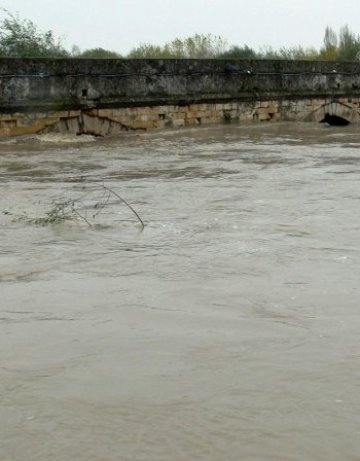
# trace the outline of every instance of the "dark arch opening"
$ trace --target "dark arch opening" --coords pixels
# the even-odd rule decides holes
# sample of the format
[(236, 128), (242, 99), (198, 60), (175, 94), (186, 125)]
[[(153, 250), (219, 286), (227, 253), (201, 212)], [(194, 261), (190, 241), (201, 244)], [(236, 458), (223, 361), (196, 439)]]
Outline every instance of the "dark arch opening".
[(337, 126), (346, 126), (350, 124), (351, 123), (347, 120), (339, 116), (335, 115), (331, 115), (328, 113), (326, 113), (324, 118), (319, 122), (322, 123), (326, 123), (330, 125)]

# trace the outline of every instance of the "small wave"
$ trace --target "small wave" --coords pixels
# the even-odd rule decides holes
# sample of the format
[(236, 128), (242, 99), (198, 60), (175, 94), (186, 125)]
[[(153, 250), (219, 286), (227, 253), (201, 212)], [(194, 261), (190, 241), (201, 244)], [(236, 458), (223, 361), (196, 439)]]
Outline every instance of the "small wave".
[(95, 141), (95, 136), (91, 135), (83, 135), (79, 136), (75, 134), (45, 133), (47, 134), (39, 134), (23, 136), (19, 136), (10, 138), (3, 138), (0, 140), (1, 144), (6, 145), (18, 145), (24, 143), (54, 143), (86, 143)]
[(64, 134), (50, 133), (45, 134), (35, 135), (34, 138), (37, 141), (47, 143), (47, 142), (54, 143), (82, 143), (91, 142), (95, 140), (95, 136), (89, 135), (84, 135), (78, 136), (74, 134)]

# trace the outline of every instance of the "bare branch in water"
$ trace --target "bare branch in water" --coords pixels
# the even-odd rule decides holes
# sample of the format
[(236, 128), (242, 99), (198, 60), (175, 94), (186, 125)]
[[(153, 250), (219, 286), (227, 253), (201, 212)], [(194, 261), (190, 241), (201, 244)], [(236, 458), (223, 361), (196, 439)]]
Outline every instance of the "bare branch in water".
[(101, 213), (101, 212), (105, 207), (108, 204), (111, 194), (109, 191), (104, 189), (102, 198), (95, 204), (94, 209), (97, 210), (93, 215), (93, 219), (95, 219), (97, 215)]
[(142, 231), (144, 229), (145, 225), (141, 218), (133, 207), (124, 199), (121, 196), (111, 189), (104, 185), (101, 186), (107, 191), (112, 194), (116, 197), (123, 203), (132, 211), (139, 221), (142, 227)]
[[(14, 219), (19, 220), (23, 220), (36, 225), (44, 225), (55, 224), (74, 219), (74, 214), (78, 217), (90, 227), (93, 227), (93, 225), (86, 215), (86, 205), (82, 209), (80, 205), (84, 200), (87, 197), (99, 188), (96, 188), (77, 199), (70, 199), (63, 201), (54, 203), (54, 206), (41, 217), (30, 217), (25, 213), (19, 216), (15, 216)], [(91, 218), (95, 220), (96, 216), (102, 212), (109, 203), (111, 195), (115, 196), (118, 200), (126, 205), (133, 213), (140, 223), (143, 231), (145, 225), (141, 218), (134, 208), (123, 198), (118, 193), (106, 186), (102, 184), (100, 191), (102, 191), (102, 197), (94, 203), (96, 204), (89, 207), (94, 210)], [(5, 209), (2, 214), (9, 215), (14, 215)]]
[(71, 211), (74, 213), (87, 223), (89, 227), (92, 227), (91, 223), (82, 215), (75, 209), (74, 204), (74, 202), (71, 206)]

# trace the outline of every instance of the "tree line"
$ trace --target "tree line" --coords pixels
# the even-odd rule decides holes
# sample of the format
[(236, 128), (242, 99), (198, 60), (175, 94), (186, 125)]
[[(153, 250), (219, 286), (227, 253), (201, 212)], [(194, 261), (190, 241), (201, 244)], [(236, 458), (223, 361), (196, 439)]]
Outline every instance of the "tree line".
[(328, 25), (325, 30), (322, 46), (318, 49), (313, 47), (305, 48), (301, 46), (283, 47), (276, 49), (269, 47), (255, 49), (247, 45), (229, 45), (226, 39), (212, 34), (197, 34), (183, 39), (177, 38), (163, 45), (155, 45), (148, 43), (142, 44), (134, 48), (126, 55), (99, 47), (83, 50), (74, 45), (71, 51), (67, 50), (60, 39), (54, 35), (53, 31), (42, 31), (30, 20), (21, 18), (3, 9), (4, 17), (0, 22), (0, 57), (16, 57), (20, 58), (31, 57), (60, 58), (87, 58), (110, 59), (114, 58), (165, 59), (175, 58), (242, 59), (272, 59), (297, 60), (360, 61), (360, 36), (351, 31), (347, 25), (341, 27), (338, 33)]

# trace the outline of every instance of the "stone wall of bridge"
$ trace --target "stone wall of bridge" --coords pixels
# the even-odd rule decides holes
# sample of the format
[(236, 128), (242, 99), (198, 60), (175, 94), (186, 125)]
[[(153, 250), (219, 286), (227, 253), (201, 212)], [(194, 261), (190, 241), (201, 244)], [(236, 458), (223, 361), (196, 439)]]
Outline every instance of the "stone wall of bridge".
[(94, 60), (0, 59), (0, 137), (53, 131), (102, 135), (116, 134), (124, 131), (158, 129), (168, 127), (193, 126), (220, 123), (244, 123), (288, 120), (321, 122), (327, 114), (342, 117), (354, 124), (359, 121), (360, 105), (360, 63), (313, 62), (309, 61), (193, 60)]

